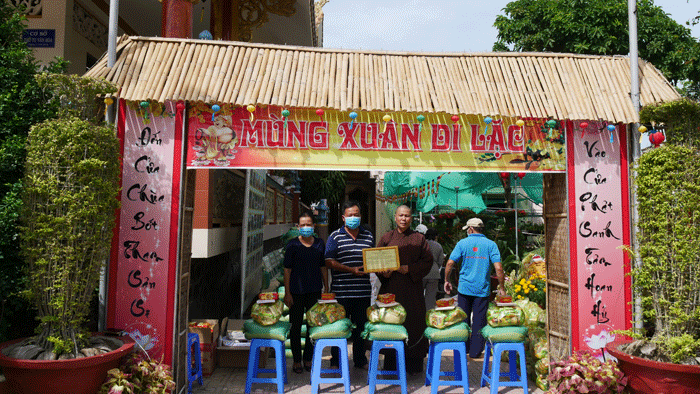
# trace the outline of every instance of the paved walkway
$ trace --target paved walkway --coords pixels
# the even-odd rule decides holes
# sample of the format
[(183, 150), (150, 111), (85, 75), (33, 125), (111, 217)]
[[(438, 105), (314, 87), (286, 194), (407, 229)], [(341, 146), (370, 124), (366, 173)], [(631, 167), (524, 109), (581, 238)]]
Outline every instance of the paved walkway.
[[(216, 393), (244, 393), (246, 376), (246, 370), (242, 368), (217, 368), (211, 376), (204, 378), (204, 387), (194, 383), (193, 394)], [(310, 371), (299, 374), (294, 373), (291, 368), (293, 360), (287, 359), (288, 384), (285, 385), (284, 393), (306, 394), (311, 392), (310, 379)], [(469, 374), (469, 394), (489, 394), (489, 387), (480, 387), (480, 380), (482, 365), (482, 361), (469, 360), (468, 366)], [(350, 392), (356, 394), (366, 394), (370, 392), (367, 383), (367, 371), (353, 368), (351, 362), (350, 369)], [(407, 383), (407, 393), (429, 394), (431, 387), (424, 385), (425, 375), (419, 374), (415, 376), (408, 376)], [(273, 384), (253, 384), (252, 393), (259, 394), (277, 394), (277, 386)], [(344, 386), (340, 384), (322, 384), (319, 393), (344, 393)], [(375, 392), (379, 394), (401, 393), (399, 385), (378, 385)], [(461, 386), (439, 386), (438, 393), (442, 394), (453, 393), (465, 393)], [(452, 367), (453, 363), (450, 352), (443, 352), (442, 369), (445, 370)], [(499, 393), (521, 394), (523, 390), (519, 388), (507, 387), (501, 387)], [(529, 382), (529, 394), (543, 394), (542, 390), (538, 389), (533, 382)], [(328, 368), (330, 353), (327, 348), (324, 354), (324, 368)], [(273, 363), (275, 359), (268, 359), (268, 367)], [(503, 363), (503, 370), (507, 370), (507, 364)], [(349, 354), (353, 354), (350, 349)]]

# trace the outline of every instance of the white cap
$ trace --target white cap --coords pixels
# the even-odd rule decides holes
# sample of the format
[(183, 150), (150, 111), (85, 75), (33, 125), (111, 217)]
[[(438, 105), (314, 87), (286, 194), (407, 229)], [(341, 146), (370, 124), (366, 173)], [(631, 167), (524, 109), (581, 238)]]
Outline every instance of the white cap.
[(428, 229), (426, 225), (422, 224), (418, 224), (420, 225), (416, 226), (415, 231), (420, 232), (418, 233), (424, 234), (426, 233)]
[(462, 230), (465, 230), (470, 227), (477, 228), (483, 228), (484, 226), (483, 222), (481, 219), (477, 218), (472, 218), (468, 220), (466, 225), (462, 227)]

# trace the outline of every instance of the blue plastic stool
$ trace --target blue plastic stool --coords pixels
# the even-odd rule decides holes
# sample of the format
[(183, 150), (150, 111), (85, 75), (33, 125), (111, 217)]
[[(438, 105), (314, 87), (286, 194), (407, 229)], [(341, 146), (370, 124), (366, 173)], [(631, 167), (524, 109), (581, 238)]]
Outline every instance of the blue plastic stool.
[[(277, 383), (278, 394), (283, 394), (284, 390), (284, 384), (288, 383), (286, 369), (286, 358), (285, 354), (284, 341), (273, 339), (252, 339), (250, 349), (246, 381), (245, 393), (250, 394), (253, 383)], [(259, 367), (260, 348), (269, 347), (274, 348), (275, 356), (275, 369), (267, 369)], [(277, 375), (273, 378), (264, 378), (258, 377), (258, 373), (274, 373)]]
[[(523, 387), (524, 393), (528, 393), (528, 384), (526, 371), (525, 350), (523, 343), (516, 343), (498, 342), (493, 344), (487, 339), (484, 358), (481, 381), (481, 387), (484, 387), (487, 383), (490, 384), (490, 394), (497, 394), (499, 386), (510, 386)], [(509, 372), (500, 372), (501, 356), (503, 351), (508, 351)], [(493, 349), (493, 365), (489, 373), (489, 360), (492, 347)], [(517, 358), (516, 353), (519, 353), (520, 369), (520, 374), (517, 373)], [(500, 377), (507, 377), (509, 381), (501, 381)]]
[[(201, 354), (199, 338), (198, 334), (194, 333), (188, 333), (187, 342), (187, 359), (186, 364), (188, 380), (188, 393), (192, 393), (193, 383), (195, 380), (201, 385), (203, 385), (203, 380), (201, 358)], [(194, 353), (194, 360), (193, 357), (193, 351)]]
[[(392, 341), (374, 340), (372, 346), (370, 356), (368, 378), (369, 394), (375, 394), (376, 384), (400, 385), (402, 394), (407, 394), (407, 385), (405, 364), (404, 345), (404, 341)], [(397, 370), (393, 371), (383, 370), (378, 370), (379, 356), (379, 352), (383, 349), (391, 349), (396, 350)], [(378, 379), (377, 375), (395, 375), (399, 379)]]
[[(316, 340), (314, 346), (314, 351), (311, 374), (311, 386), (312, 394), (317, 394), (321, 383), (340, 383), (344, 384), (345, 394), (350, 394), (350, 377), (348, 361), (347, 338), (326, 338)], [(322, 369), (322, 354), (325, 347), (339, 347), (339, 368)], [(322, 378), (320, 374), (330, 374), (337, 373), (341, 374), (341, 378)]]
[[(425, 385), (430, 386), (433, 381), (436, 383), (431, 386), (431, 394), (436, 394), (439, 386), (463, 386), (465, 394), (469, 392), (467, 353), (466, 342), (431, 342), (430, 344), (426, 374)], [(441, 371), (441, 360), (443, 350), (453, 350), (454, 360), (454, 371)], [(440, 380), (440, 376), (449, 376), (454, 377), (454, 380)]]

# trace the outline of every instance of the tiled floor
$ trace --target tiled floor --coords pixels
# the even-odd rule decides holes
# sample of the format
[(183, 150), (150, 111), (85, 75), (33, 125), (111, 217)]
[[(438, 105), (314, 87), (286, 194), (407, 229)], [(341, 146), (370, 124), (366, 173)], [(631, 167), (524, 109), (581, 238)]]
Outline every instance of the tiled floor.
[[(204, 387), (194, 383), (193, 394), (218, 393), (243, 393), (245, 388), (246, 370), (241, 368), (217, 368), (212, 375), (204, 379)], [(287, 358), (287, 366), (288, 382), (284, 388), (284, 393), (291, 393), (306, 394), (311, 392), (310, 373), (295, 374), (291, 369), (292, 360)], [(482, 361), (469, 360), (468, 366), (469, 374), (469, 394), (489, 394), (489, 387), (480, 387), (480, 380), (482, 365)], [(360, 394), (370, 393), (367, 383), (367, 371), (353, 368), (351, 362), (350, 369), (350, 392)], [(424, 385), (425, 377), (424, 373), (407, 378), (407, 393), (426, 394), (430, 393), (431, 387)], [(253, 384), (252, 393), (261, 394), (277, 394), (277, 386), (273, 384)], [(319, 393), (344, 393), (344, 386), (340, 384), (322, 384)], [(377, 385), (376, 393), (384, 394), (401, 392), (399, 385)], [(451, 393), (461, 393), (465, 391), (459, 386), (439, 386), (438, 393), (442, 394)], [(444, 352), (442, 359), (442, 369), (446, 370), (453, 366), (452, 356), (450, 352)], [(521, 388), (507, 387), (501, 387), (498, 393), (506, 393), (519, 394), (523, 392)], [(540, 394), (544, 392), (537, 388), (533, 382), (528, 382), (529, 394)], [(328, 367), (330, 352), (326, 350), (328, 354), (324, 353), (324, 368)], [(268, 366), (273, 363), (275, 359), (268, 359)], [(503, 364), (503, 369), (507, 370), (507, 364)], [(353, 354), (350, 349), (349, 354)]]

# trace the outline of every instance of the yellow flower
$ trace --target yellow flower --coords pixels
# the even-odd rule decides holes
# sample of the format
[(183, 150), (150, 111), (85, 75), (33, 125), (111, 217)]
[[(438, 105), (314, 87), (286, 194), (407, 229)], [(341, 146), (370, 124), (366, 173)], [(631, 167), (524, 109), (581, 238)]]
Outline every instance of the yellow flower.
[(514, 285), (514, 290), (517, 292), (521, 290), (521, 286), (517, 285), (515, 287)]
[(520, 280), (519, 283), (521, 284), (525, 284), (526, 280), (524, 278)]
[(529, 289), (526, 288), (524, 291), (525, 294), (528, 294), (529, 293)]

